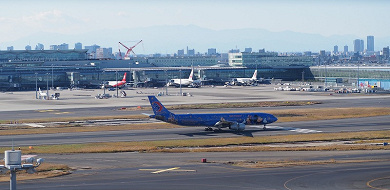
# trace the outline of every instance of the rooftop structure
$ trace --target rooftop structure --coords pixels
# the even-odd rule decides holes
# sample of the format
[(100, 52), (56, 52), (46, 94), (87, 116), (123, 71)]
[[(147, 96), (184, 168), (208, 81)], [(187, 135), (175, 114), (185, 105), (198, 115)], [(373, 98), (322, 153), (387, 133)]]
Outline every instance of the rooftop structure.
[(86, 55), (87, 50), (12, 50), (10, 51), (0, 51), (0, 62), (21, 61), (57, 61), (78, 60), (86, 60), (87, 58), (87, 53)]

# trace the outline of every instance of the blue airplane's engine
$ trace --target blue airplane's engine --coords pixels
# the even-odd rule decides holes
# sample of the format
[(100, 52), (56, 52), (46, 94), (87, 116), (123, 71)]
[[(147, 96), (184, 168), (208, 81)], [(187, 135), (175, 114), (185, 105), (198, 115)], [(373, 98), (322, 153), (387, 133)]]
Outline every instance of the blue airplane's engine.
[(237, 122), (233, 123), (232, 125), (230, 125), (229, 129), (237, 131), (241, 131), (245, 130), (245, 124), (243, 123), (238, 123)]

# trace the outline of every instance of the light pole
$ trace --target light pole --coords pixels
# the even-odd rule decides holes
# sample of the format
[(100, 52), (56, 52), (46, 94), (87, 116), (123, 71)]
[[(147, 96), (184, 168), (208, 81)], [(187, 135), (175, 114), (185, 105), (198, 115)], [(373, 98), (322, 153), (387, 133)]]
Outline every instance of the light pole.
[(168, 96), (168, 83), (167, 70), (164, 70), (165, 74), (165, 80), (166, 86), (165, 84), (166, 90), (166, 96)]
[(359, 71), (360, 73), (359, 66), (359, 61), (357, 64), (358, 68), (357, 73), (357, 87), (359, 90), (360, 85), (359, 87)]
[(53, 68), (53, 64), (51, 65), (52, 67), (52, 73), (51, 77), (52, 81), (51, 80), (52, 84), (52, 90), (54, 87), (53, 82), (54, 74), (53, 76), (54, 73)]
[(118, 73), (116, 70), (116, 85), (117, 83), (116, 87), (117, 97), (118, 99)]
[(179, 79), (180, 83), (179, 86), (180, 84), (180, 96), (182, 96), (182, 89), (181, 76), (181, 68), (179, 71), (179, 77), (180, 81)]
[(48, 101), (49, 97), (49, 90), (48, 79), (49, 73), (46, 73), (47, 78), (46, 76), (47, 80), (47, 98), (46, 98)]
[(37, 77), (38, 73), (36, 71), (35, 73), (35, 80), (36, 78), (35, 82), (36, 92), (35, 90), (36, 94), (35, 92), (36, 98), (37, 100), (38, 98), (38, 94), (37, 96), (38, 92), (37, 93), (38, 89), (37, 82)]
[[(105, 89), (106, 87), (105, 80), (103, 80), (103, 87), (104, 91), (103, 95), (105, 95)], [(103, 71), (103, 75), (104, 75), (105, 71)], [(101, 76), (103, 77), (105, 76)]]

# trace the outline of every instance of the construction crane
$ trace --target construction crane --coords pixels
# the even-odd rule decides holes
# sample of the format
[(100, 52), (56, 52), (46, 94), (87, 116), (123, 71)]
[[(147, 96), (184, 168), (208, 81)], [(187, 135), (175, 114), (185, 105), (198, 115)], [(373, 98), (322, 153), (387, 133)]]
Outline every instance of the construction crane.
[[(122, 43), (120, 41), (119, 44), (122, 45), (125, 49), (126, 47), (127, 51), (124, 57), (126, 60), (126, 58), (130, 59), (129, 54), (131, 52), (135, 54), (133, 50), (133, 48), (135, 48), (138, 44), (142, 42), (142, 40), (141, 40), (133, 46), (129, 48)], [(122, 57), (120, 49), (119, 50), (119, 55), (122, 60)]]

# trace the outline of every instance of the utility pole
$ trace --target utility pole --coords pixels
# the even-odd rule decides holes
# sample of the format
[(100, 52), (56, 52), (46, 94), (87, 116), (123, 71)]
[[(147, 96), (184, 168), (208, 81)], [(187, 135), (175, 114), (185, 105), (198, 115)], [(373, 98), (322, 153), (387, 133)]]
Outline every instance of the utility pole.
[(165, 84), (166, 88), (166, 96), (168, 96), (168, 83), (167, 70), (164, 70), (165, 74), (165, 80), (166, 86)]
[(48, 79), (49, 73), (46, 73), (47, 78), (46, 76), (47, 80), (47, 98), (45, 99), (49, 100), (49, 90)]
[(360, 73), (359, 66), (359, 61), (357, 64), (358, 68), (357, 73), (357, 87), (359, 90), (360, 85), (359, 87), (359, 71)]
[[(104, 90), (103, 95), (105, 96), (106, 93), (105, 92), (106, 84), (104, 79), (103, 82), (103, 88)], [(105, 71), (103, 71), (103, 75), (105, 73)], [(105, 76), (101, 76), (103, 77)]]
[(181, 76), (181, 68), (179, 71), (179, 76), (180, 82), (179, 86), (180, 84), (180, 96), (182, 96), (182, 89)]
[(52, 90), (54, 88), (53, 81), (54, 75), (53, 68), (53, 64), (51, 65), (52, 67), (52, 73), (51, 77), (52, 81), (51, 80), (52, 84)]
[(36, 98), (37, 100), (38, 98), (37, 92), (38, 94), (37, 90), (38, 92), (37, 81), (37, 77), (38, 73), (36, 71), (35, 73), (35, 78), (36, 80), (35, 81), (36, 85), (35, 83), (36, 90), (35, 88), (36, 92), (35, 90), (36, 94), (35, 92)]
[(116, 87), (117, 97), (118, 99), (118, 73), (116, 70), (116, 85), (117, 83)]

